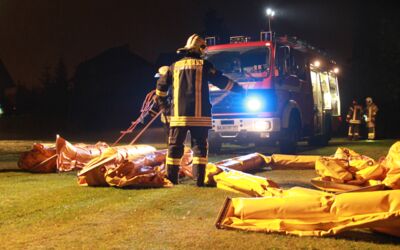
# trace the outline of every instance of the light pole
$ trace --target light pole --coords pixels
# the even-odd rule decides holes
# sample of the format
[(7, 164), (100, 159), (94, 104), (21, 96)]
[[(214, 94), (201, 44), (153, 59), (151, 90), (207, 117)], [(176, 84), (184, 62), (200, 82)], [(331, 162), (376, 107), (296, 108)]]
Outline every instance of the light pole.
[(270, 8), (267, 8), (266, 12), (268, 19), (269, 30), (270, 32), (272, 31), (271, 28), (271, 18), (275, 15), (275, 11)]

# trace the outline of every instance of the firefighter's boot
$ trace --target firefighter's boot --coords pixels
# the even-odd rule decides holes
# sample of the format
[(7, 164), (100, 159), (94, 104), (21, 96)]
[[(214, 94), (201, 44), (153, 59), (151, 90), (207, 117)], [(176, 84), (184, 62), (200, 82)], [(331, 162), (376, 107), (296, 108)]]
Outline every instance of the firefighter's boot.
[(205, 170), (206, 166), (202, 164), (194, 164), (193, 167), (193, 175), (196, 181), (197, 186), (201, 187), (204, 186), (205, 172)]
[(368, 130), (368, 139), (370, 140), (374, 140), (375, 138), (375, 127), (369, 127)]
[(179, 166), (175, 165), (167, 165), (167, 178), (174, 184), (178, 184), (179, 180)]

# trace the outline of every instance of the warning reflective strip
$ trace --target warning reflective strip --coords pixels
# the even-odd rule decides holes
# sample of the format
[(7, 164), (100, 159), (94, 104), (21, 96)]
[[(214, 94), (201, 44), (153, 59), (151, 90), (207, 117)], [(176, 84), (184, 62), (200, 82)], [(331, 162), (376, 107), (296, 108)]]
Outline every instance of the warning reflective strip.
[(202, 102), (201, 97), (202, 99), (202, 91), (201, 87), (202, 83), (202, 67), (198, 67), (196, 70), (195, 89), (195, 117), (200, 117), (201, 115), (202, 110), (201, 108)]
[(224, 89), (224, 90), (229, 91), (232, 89), (234, 84), (233, 81), (229, 80), (228, 83)]
[(198, 66), (202, 66), (204, 63), (204, 61), (200, 59), (184, 59), (186, 60), (182, 60), (175, 63), (174, 68), (174, 69), (178, 69), (182, 67)]
[(178, 122), (185, 122), (189, 121), (202, 122), (211, 122), (212, 118), (210, 117), (201, 117), (183, 116), (171, 116), (171, 121)]
[(179, 104), (178, 106), (179, 94), (179, 80), (180, 70), (178, 69), (174, 69), (174, 74), (173, 79), (174, 77), (173, 86), (173, 99), (174, 111), (174, 115), (179, 115), (178, 110)]
[(193, 157), (193, 159), (192, 163), (195, 164), (207, 164), (208, 162), (208, 158), (206, 157)]
[(168, 94), (168, 92), (162, 91), (157, 89), (156, 91), (156, 95), (162, 97), (166, 97)]
[(167, 157), (166, 162), (166, 164), (173, 165), (180, 165), (181, 161), (181, 158), (171, 158)]
[(172, 127), (177, 127), (186, 126), (190, 126), (207, 127), (212, 127), (211, 122), (203, 123), (205, 122), (199, 123), (201, 122), (172, 122), (171, 120), (170, 125)]

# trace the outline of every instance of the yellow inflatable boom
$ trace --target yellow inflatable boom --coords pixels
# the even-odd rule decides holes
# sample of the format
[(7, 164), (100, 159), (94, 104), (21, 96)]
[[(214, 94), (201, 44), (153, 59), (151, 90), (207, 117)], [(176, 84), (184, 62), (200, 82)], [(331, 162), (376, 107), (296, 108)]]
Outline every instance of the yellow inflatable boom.
[(258, 198), (237, 198), (227, 199), (220, 213), (216, 223), (217, 228), (230, 229), (235, 229), (264, 232), (272, 232), (296, 235), (301, 236), (321, 236), (334, 235), (347, 230), (358, 228), (366, 228), (400, 237), (400, 190), (379, 191), (371, 192), (353, 192), (336, 195), (314, 190), (299, 188), (293, 188), (284, 192), (280, 195)]

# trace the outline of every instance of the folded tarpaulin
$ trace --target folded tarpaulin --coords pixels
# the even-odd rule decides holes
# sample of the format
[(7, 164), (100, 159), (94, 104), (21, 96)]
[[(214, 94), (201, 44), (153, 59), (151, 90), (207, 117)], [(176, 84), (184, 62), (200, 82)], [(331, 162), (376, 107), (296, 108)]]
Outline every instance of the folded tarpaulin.
[(148, 145), (132, 145), (130, 146), (122, 146), (111, 148), (106, 149), (102, 154), (88, 162), (81, 171), (77, 172), (78, 180), (79, 185), (86, 186), (108, 186), (108, 184), (105, 177), (105, 173), (110, 169), (114, 169), (125, 162), (133, 161), (142, 158), (147, 154), (152, 153), (157, 150), (153, 147)]
[(84, 165), (92, 159), (99, 156), (105, 149), (110, 148), (105, 142), (99, 142), (94, 145), (82, 144), (83, 143), (75, 144), (71, 144), (63, 138), (57, 135), (55, 144), (44, 144), (34, 143), (32, 149), (26, 152), (22, 153), (18, 162), (18, 166), (22, 169), (32, 172), (41, 173), (49, 173), (62, 172), (82, 169)]
[[(137, 146), (137, 151), (135, 154), (133, 146), (129, 147), (129, 153), (125, 152), (128, 148), (110, 148), (103, 152), (102, 155), (88, 163), (83, 170), (78, 173), (78, 183), (83, 186), (103, 186), (144, 188), (145, 187), (171, 187), (172, 183), (166, 178), (165, 162), (166, 158), (167, 150), (151, 150), (151, 148), (145, 148), (143, 144), (142, 146)], [(187, 171), (191, 171), (192, 167), (193, 152), (189, 148), (185, 148), (185, 152), (181, 161), (181, 175), (185, 175)]]
[(56, 141), (57, 165), (57, 170), (61, 172), (76, 170), (81, 170), (84, 166), (87, 163), (94, 158), (99, 156), (105, 150), (110, 146), (103, 142), (99, 142), (94, 145), (89, 145), (80, 143), (78, 144), (72, 144), (63, 138), (58, 135), (57, 134)]
[(271, 196), (259, 198), (237, 198), (227, 199), (218, 217), (216, 224), (217, 228), (246, 230), (250, 231), (283, 233), (301, 236), (320, 236), (335, 235), (341, 232), (357, 228), (366, 228), (400, 237), (400, 190), (393, 190), (369, 192), (353, 192), (338, 194), (329, 194), (325, 192), (301, 188), (293, 188), (282, 192), (278, 192)]
[(164, 164), (166, 156), (166, 150), (162, 150), (153, 152), (147, 154), (134, 160), (127, 160), (120, 162), (114, 162), (115, 168), (108, 168), (104, 174), (105, 180), (109, 186), (120, 187), (169, 187), (173, 186), (171, 182), (166, 178), (165, 164)]
[(57, 160), (56, 149), (55, 144), (48, 144), (34, 143), (31, 150), (22, 153), (17, 163), (18, 167), (24, 170), (35, 173), (53, 173), (57, 171), (56, 160)]
[(315, 178), (310, 182), (317, 188), (327, 191), (337, 192), (350, 190), (362, 187), (377, 186), (375, 185), (384, 184), (387, 188), (396, 189), (400, 189), (400, 142), (397, 142), (392, 145), (387, 156), (379, 161), (377, 161), (367, 156), (362, 155), (350, 149), (344, 148), (338, 148), (334, 156), (332, 157), (319, 157), (316, 162), (315, 167), (317, 174), (320, 176)]

